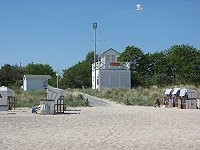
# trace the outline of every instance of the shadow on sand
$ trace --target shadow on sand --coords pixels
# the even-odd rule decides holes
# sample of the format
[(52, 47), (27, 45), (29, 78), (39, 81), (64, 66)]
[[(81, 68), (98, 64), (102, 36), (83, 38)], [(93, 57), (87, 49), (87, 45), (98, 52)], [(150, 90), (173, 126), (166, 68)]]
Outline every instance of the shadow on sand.
[(81, 110), (75, 109), (67, 109), (63, 112), (65, 113), (58, 113), (54, 115), (67, 115), (76, 114), (80, 114)]

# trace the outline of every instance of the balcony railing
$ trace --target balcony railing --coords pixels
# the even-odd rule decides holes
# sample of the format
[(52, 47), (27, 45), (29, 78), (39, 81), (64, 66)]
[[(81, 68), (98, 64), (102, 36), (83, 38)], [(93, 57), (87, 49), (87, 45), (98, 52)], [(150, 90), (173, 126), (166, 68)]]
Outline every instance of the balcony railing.
[[(111, 69), (114, 70), (112, 69), (121, 70), (129, 70), (130, 68), (130, 63), (128, 62), (109, 62), (103, 61), (105, 62), (96, 62), (96, 68), (97, 70), (106, 69)], [(92, 65), (92, 70), (94, 70), (95, 69), (94, 62)]]

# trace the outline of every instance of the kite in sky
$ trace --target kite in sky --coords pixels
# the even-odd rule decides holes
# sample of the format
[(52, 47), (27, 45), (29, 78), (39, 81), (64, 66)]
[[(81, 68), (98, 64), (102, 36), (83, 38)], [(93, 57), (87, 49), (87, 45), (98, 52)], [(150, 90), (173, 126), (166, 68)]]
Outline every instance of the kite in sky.
[(139, 11), (143, 10), (143, 9), (140, 4), (137, 4), (136, 7), (137, 7), (136, 10)]

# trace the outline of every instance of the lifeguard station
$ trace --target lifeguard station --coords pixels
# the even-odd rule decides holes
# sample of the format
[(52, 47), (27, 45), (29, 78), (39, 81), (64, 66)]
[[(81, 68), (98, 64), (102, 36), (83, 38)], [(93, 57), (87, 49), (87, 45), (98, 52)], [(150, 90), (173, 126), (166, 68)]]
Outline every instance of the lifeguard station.
[(41, 108), (40, 107), (41, 113), (42, 114), (53, 114), (64, 113), (65, 107), (64, 100), (64, 96), (66, 96), (66, 91), (62, 89), (56, 88), (49, 86), (48, 85), (47, 90), (46, 98), (40, 102)]
[(99, 55), (98, 60), (98, 61), (92, 64), (92, 89), (97, 89), (116, 88), (131, 88), (131, 76), (130, 63), (128, 62), (119, 62), (118, 60), (120, 53), (111, 48)]

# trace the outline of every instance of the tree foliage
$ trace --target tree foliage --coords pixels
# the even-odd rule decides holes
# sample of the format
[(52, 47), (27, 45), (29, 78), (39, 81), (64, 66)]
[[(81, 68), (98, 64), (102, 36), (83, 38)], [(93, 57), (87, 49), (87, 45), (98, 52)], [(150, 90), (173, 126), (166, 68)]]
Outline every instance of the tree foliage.
[(3, 86), (16, 86), (20, 87), (23, 83), (23, 75), (27, 74), (32, 75), (50, 75), (52, 78), (49, 82), (50, 85), (56, 85), (56, 74), (53, 70), (51, 66), (47, 64), (28, 64), (27, 66), (23, 67), (16, 65), (5, 64), (5, 65), (1, 67), (0, 72), (0, 84)]
[(15, 65), (5, 64), (5, 65), (1, 67), (0, 72), (0, 84), (3, 86), (15, 85), (20, 86), (22, 83), (22, 77), (24, 72), (24, 68), (22, 67), (17, 66), (19, 65)]
[[(173, 45), (168, 49), (164, 51), (152, 53), (144, 53), (141, 49), (134, 46), (130, 46), (126, 47), (119, 57), (119, 61), (124, 62), (130, 62), (131, 66), (132, 87), (142, 86), (147, 87), (153, 85), (164, 86), (178, 84), (191, 84), (200, 85), (200, 51), (192, 46), (188, 45)], [(0, 70), (0, 84), (6, 86), (14, 85), (18, 86), (22, 85), (23, 74), (44, 75), (50, 75), (52, 78), (49, 83), (53, 86), (56, 86), (56, 73), (49, 64), (33, 64), (33, 63), (23, 67), (16, 65), (5, 64)], [(67, 69), (63, 70), (63, 76), (60, 81), (59, 85), (63, 88), (74, 88), (91, 87), (92, 65), (94, 61), (94, 52), (92, 51), (87, 54), (84, 60)]]
[[(86, 56), (85, 61), (91, 64), (94, 63), (94, 51), (90, 52), (88, 52), (88, 54)], [(97, 55), (96, 58), (98, 58)]]
[(53, 69), (49, 64), (40, 64), (36, 63), (38, 64), (30, 63), (32, 64), (28, 64), (26, 67), (26, 72), (25, 72), (26, 74), (35, 75), (49, 75), (53, 78), (49, 80), (49, 83), (50, 85), (55, 87), (56, 85), (56, 80), (57, 76), (56, 78), (56, 73)]
[(131, 66), (130, 65), (131, 69), (131, 84), (137, 86), (141, 85), (142, 84), (141, 81), (143, 81), (140, 74), (141, 73), (140, 69), (141, 67), (140, 62), (141, 58), (145, 55), (144, 54), (141, 49), (134, 46), (127, 46), (124, 52), (120, 54), (119, 61), (124, 62), (130, 62)]
[(175, 45), (166, 50), (166, 55), (168, 67), (167, 66), (169, 74), (168, 75), (168, 79), (171, 75), (171, 83), (177, 84), (181, 84), (192, 83), (190, 84), (199, 83), (200, 81), (200, 77), (199, 75), (200, 71), (198, 68), (198, 67), (200, 64), (200, 51), (193, 47), (188, 45)]
[(141, 49), (134, 46), (127, 46), (124, 52), (122, 53), (121, 54), (119, 58), (120, 61), (123, 62), (133, 62), (138, 63), (138, 61), (141, 57), (142, 56), (144, 55)]
[(175, 84), (194, 84), (199, 85), (200, 81), (200, 51), (193, 47), (189, 45), (173, 45), (168, 49), (164, 51), (144, 54), (141, 49), (138, 48), (133, 46), (128, 46), (125, 50), (120, 56), (120, 60), (122, 61), (126, 61), (131, 62), (132, 66), (131, 68), (132, 78), (132, 86), (142, 86), (147, 87), (153, 85), (163, 86)]
[(28, 64), (26, 67), (26, 74), (37, 75), (47, 75), (54, 76), (55, 74), (55, 73), (50, 65), (46, 64), (36, 64), (30, 63), (32, 64)]
[(73, 66), (69, 68), (64, 70), (63, 73), (64, 71), (63, 77), (61, 82), (61, 86), (64, 88), (74, 88), (91, 87), (91, 84), (92, 70), (91, 71), (92, 64), (94, 61), (94, 52), (89, 52), (87, 55), (85, 60), (76, 64)]

